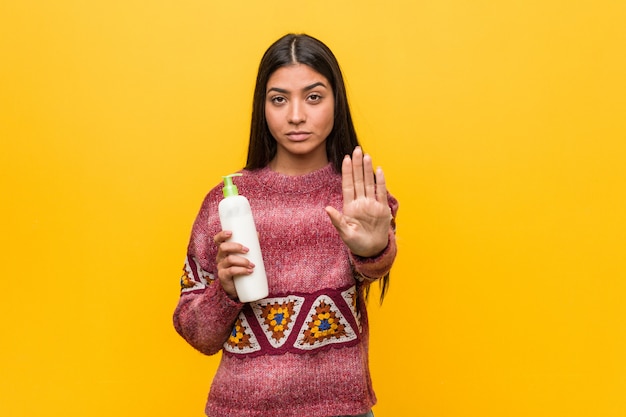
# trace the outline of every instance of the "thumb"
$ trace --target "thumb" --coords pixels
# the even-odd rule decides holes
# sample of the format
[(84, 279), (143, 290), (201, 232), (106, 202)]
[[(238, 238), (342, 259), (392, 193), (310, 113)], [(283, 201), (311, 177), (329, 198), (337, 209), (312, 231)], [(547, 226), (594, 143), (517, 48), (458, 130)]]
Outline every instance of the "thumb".
[(333, 207), (329, 206), (328, 205), (325, 209), (325, 210), (329, 217), (333, 225), (337, 230), (341, 230), (342, 227), (345, 222), (343, 218), (343, 214)]

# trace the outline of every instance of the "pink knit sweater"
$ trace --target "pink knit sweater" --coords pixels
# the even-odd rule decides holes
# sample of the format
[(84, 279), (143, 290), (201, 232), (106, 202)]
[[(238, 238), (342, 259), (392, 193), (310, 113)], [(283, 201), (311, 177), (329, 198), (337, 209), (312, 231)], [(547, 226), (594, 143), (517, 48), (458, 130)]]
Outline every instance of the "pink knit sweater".
[[(367, 412), (376, 402), (368, 366), (368, 319), (363, 294), (364, 287), (389, 271), (396, 254), (395, 236), (391, 229), (388, 247), (377, 258), (362, 258), (351, 254), (330, 222), (324, 208), (329, 205), (342, 210), (341, 177), (330, 164), (320, 170), (301, 176), (286, 176), (267, 169), (242, 172), (244, 176), (234, 179), (240, 193), (249, 199), (258, 229), (270, 291), (269, 298), (253, 303), (242, 304), (229, 299), (216, 278), (216, 247), (212, 238), (220, 229), (217, 206), (222, 197), (222, 185), (211, 190), (205, 199), (193, 227), (184, 274), (181, 280), (182, 293), (174, 315), (174, 327), (190, 345), (208, 355), (223, 351), (220, 364), (212, 384), (205, 411), (209, 417), (283, 417), (356, 415)], [(390, 205), (395, 218), (398, 205), (396, 200), (389, 196)]]

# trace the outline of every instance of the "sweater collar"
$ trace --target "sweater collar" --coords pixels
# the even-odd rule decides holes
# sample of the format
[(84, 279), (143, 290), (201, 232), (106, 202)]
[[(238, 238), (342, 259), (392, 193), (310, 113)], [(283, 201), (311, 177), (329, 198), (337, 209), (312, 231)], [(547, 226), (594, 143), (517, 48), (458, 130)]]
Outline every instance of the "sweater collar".
[(257, 180), (266, 188), (287, 193), (307, 193), (328, 186), (328, 182), (332, 179), (338, 176), (331, 162), (324, 167), (310, 173), (292, 176), (279, 173), (271, 170), (268, 166), (252, 172), (248, 170), (248, 173), (253, 173)]

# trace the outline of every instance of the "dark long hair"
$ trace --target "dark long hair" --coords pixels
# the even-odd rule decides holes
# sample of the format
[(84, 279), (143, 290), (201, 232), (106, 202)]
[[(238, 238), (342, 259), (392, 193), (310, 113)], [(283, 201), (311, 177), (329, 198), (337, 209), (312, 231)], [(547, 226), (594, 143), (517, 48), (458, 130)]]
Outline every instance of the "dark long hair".
[(296, 64), (305, 64), (322, 75), (330, 82), (334, 94), (335, 110), (333, 128), (326, 140), (326, 150), (328, 159), (333, 165), (337, 172), (341, 172), (341, 165), (344, 156), (351, 153), (359, 144), (351, 116), (343, 77), (338, 62), (330, 49), (322, 42), (306, 34), (289, 34), (280, 38), (268, 48), (261, 60), (258, 71), (253, 99), (253, 107), (246, 169), (252, 170), (265, 167), (275, 156), (277, 148), (276, 142), (269, 130), (265, 117), (266, 88), (269, 78), (275, 71), (284, 66)]
[[(269, 130), (265, 116), (266, 91), (268, 79), (275, 71), (284, 66), (296, 64), (305, 64), (322, 75), (330, 82), (334, 95), (334, 123), (333, 128), (326, 140), (326, 151), (328, 159), (333, 165), (336, 171), (340, 173), (344, 156), (352, 153), (354, 149), (359, 143), (350, 112), (344, 80), (338, 61), (330, 49), (323, 43), (317, 39), (305, 34), (287, 34), (272, 44), (263, 55), (258, 70), (253, 99), (253, 106), (246, 169), (251, 170), (259, 169), (267, 166), (276, 154), (277, 145)], [(381, 304), (389, 286), (389, 273), (380, 280), (381, 291), (380, 300)], [(365, 297), (368, 298), (370, 287), (369, 285), (365, 287)]]

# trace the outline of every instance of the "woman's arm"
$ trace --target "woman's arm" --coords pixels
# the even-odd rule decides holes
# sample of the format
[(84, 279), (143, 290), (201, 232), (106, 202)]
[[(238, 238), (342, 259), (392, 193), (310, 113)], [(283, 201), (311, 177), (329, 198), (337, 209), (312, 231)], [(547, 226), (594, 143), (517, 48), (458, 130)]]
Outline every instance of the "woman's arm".
[(173, 316), (175, 329), (191, 346), (208, 355), (214, 354), (220, 350), (228, 338), (238, 315), (244, 305), (232, 299), (224, 290), (217, 276), (217, 269), (216, 260), (218, 249), (213, 237), (218, 233), (220, 228), (217, 216), (217, 206), (219, 202), (219, 190), (213, 189), (205, 199), (193, 225), (183, 276), (181, 280), (182, 292)]

